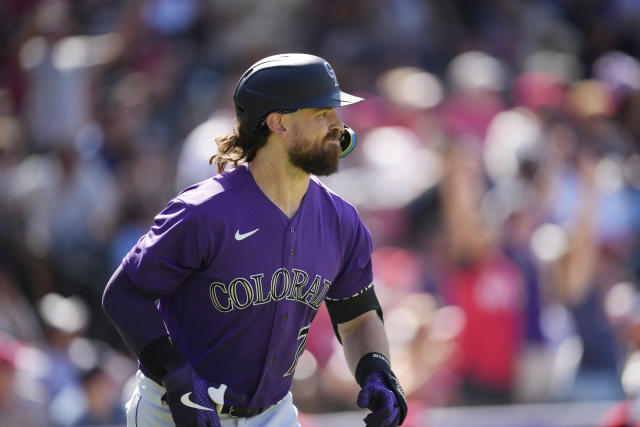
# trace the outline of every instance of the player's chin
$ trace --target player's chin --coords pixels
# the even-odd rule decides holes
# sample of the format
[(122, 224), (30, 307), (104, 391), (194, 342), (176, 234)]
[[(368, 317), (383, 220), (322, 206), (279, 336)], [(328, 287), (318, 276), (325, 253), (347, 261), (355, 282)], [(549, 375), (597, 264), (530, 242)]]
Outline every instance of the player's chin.
[(338, 140), (328, 140), (324, 148), (326, 155), (333, 158), (334, 154), (337, 159), (341, 153), (341, 148), (340, 144)]
[(330, 157), (327, 163), (325, 171), (326, 173), (323, 175), (327, 176), (337, 172), (338, 168), (339, 156), (340, 151), (339, 149), (332, 152)]
[(339, 154), (339, 149), (337, 150), (330, 150), (326, 152), (322, 159), (318, 159), (318, 161), (314, 162), (311, 173), (318, 176), (327, 176), (337, 172), (338, 168)]

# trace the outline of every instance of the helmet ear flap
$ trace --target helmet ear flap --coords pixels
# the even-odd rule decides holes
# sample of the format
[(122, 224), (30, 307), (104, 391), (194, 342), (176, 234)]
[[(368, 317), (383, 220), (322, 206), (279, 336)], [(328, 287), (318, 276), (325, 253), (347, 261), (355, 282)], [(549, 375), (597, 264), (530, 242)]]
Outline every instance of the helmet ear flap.
[(338, 158), (344, 158), (355, 148), (357, 139), (356, 134), (351, 128), (344, 124), (344, 128), (341, 133), (340, 142), (340, 146), (342, 151)]

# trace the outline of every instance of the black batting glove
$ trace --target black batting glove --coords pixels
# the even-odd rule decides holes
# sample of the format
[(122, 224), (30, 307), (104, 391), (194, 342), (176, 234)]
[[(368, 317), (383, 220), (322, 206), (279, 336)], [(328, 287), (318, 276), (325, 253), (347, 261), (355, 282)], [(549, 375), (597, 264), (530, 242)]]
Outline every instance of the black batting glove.
[(408, 409), (406, 398), (402, 389), (397, 379), (391, 370), (389, 362), (381, 353), (369, 353), (361, 358), (356, 369), (356, 379), (362, 388), (358, 396), (357, 403), (359, 407), (373, 411), (364, 418), (366, 427), (394, 427), (402, 425), (406, 417)]
[(216, 410), (216, 404), (213, 402), (208, 393), (208, 385), (206, 381), (197, 375), (189, 363), (185, 363), (165, 375), (162, 382), (167, 391), (164, 398), (170, 409), (176, 427), (220, 427), (220, 423)]

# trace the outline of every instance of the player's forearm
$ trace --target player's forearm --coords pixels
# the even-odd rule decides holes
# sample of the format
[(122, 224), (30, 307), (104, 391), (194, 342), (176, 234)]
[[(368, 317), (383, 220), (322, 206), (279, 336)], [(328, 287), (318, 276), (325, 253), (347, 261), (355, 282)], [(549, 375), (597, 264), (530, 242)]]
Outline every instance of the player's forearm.
[(110, 279), (104, 292), (102, 302), (105, 313), (117, 329), (123, 339), (138, 357), (147, 345), (159, 337), (167, 334), (163, 321), (152, 296), (146, 295), (136, 288), (122, 268), (118, 267)]
[(338, 330), (342, 339), (343, 349), (347, 363), (351, 372), (355, 374), (356, 367), (361, 358), (366, 354), (373, 352), (380, 353), (389, 359), (389, 345), (382, 321), (378, 316), (376, 312), (372, 310), (365, 313), (350, 321), (338, 325)]

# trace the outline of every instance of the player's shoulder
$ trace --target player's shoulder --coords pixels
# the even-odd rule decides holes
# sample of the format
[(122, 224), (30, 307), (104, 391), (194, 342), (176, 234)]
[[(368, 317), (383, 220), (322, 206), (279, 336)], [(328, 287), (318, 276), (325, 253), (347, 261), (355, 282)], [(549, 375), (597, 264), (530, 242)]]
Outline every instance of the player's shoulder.
[(321, 198), (326, 199), (332, 206), (340, 216), (347, 215), (352, 216), (350, 215), (358, 216), (356, 207), (350, 202), (345, 199), (330, 188), (317, 177), (313, 175), (311, 177), (311, 185), (315, 186)]
[(322, 199), (325, 206), (322, 210), (324, 214), (334, 214), (339, 224), (340, 231), (344, 240), (349, 241), (360, 237), (356, 236), (367, 236), (368, 240), (371, 240), (370, 234), (355, 205), (350, 202), (339, 195), (316, 177), (312, 175), (311, 185), (314, 185), (320, 199)]
[(218, 203), (224, 203), (226, 198), (230, 196), (236, 190), (250, 183), (250, 173), (244, 164), (232, 169), (221, 173), (215, 176), (191, 185), (180, 192), (175, 198), (191, 207), (196, 208), (200, 206), (206, 206)]

